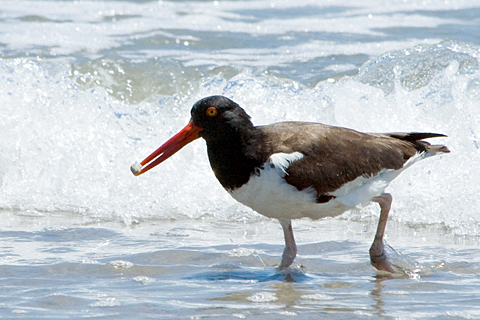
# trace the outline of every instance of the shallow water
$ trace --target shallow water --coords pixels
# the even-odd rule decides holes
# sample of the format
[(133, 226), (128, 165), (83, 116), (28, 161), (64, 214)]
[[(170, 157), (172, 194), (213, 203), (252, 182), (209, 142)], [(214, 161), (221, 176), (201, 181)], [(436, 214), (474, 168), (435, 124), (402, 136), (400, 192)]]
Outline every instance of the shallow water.
[[(480, 7), (476, 1), (372, 1), (368, 3), (303, 1), (300, 5), (285, 1), (2, 1), (0, 8), (0, 280), (0, 318), (52, 319), (57, 318), (195, 318), (300, 319), (347, 318), (480, 318), (480, 214), (480, 155), (478, 137), (480, 133)], [(129, 165), (145, 157), (188, 122), (191, 105), (202, 97), (220, 93), (243, 105), (256, 125), (285, 120), (306, 120), (344, 126), (370, 132), (401, 131), (428, 131), (444, 133), (450, 137), (434, 140), (448, 145), (452, 153), (420, 162), (400, 175), (388, 188), (395, 200), (387, 230), (387, 241), (396, 249), (389, 254), (400, 270), (394, 275), (378, 273), (369, 265), (368, 250), (375, 231), (378, 209), (374, 204), (334, 219), (293, 221), (300, 256), (290, 271), (276, 271), (284, 245), (281, 226), (234, 202), (210, 173), (204, 142), (197, 141), (142, 177), (131, 176)]]
[[(369, 264), (368, 246), (374, 231), (370, 223), (336, 219), (314, 222), (303, 220), (295, 224), (300, 253), (295, 267), (288, 271), (278, 272), (275, 268), (282, 251), (281, 230), (276, 222), (267, 220), (251, 223), (219, 221), (211, 218), (172, 221), (160, 220), (139, 221), (127, 227), (117, 221), (93, 222), (72, 214), (53, 213), (39, 217), (9, 215), (10, 226), (2, 226), (2, 284), (0, 309), (6, 317), (45, 318), (96, 317), (101, 318), (258, 318), (276, 319), (293, 316), (304, 318), (360, 318), (383, 317), (417, 318), (432, 317), (476, 318), (480, 315), (479, 298), (480, 288), (478, 244), (475, 238), (444, 236), (434, 227), (423, 226), (420, 231), (393, 221), (390, 226), (389, 239), (408, 256), (422, 261), (410, 275), (377, 274)], [(34, 228), (19, 227), (30, 223)]]

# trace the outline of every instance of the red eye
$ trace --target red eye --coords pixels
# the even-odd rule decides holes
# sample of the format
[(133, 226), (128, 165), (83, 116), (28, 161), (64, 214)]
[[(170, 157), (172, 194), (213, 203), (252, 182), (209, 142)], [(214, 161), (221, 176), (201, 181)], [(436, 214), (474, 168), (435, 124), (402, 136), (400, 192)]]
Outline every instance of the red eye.
[(218, 112), (217, 108), (213, 107), (208, 107), (206, 110), (206, 115), (209, 117), (215, 117), (218, 113)]

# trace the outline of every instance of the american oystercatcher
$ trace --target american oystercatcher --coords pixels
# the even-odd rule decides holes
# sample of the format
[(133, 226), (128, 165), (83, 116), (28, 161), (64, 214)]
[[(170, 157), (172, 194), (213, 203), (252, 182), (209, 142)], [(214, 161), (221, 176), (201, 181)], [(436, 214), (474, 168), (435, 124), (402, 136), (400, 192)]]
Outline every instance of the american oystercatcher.
[(283, 229), (286, 244), (279, 269), (288, 268), (294, 261), (297, 251), (290, 220), (307, 217), (313, 219), (337, 216), (348, 210), (373, 201), (380, 205), (381, 213), (374, 241), (370, 249), (371, 264), (377, 269), (394, 272), (384, 249), (383, 236), (393, 197), (384, 191), (388, 184), (404, 170), (421, 159), (450, 151), (443, 145), (431, 145), (422, 139), (446, 136), (434, 133), (363, 133), (345, 128), (305, 122), (284, 122), (263, 126), (253, 126), (249, 116), (238, 104), (223, 96), (211, 96), (196, 102), (191, 111), (191, 120), (183, 129), (139, 164), (132, 165), (131, 170), (135, 175), (143, 174), (168, 158), (187, 144), (200, 137), (206, 140), (209, 161), (216, 177), (233, 198), (266, 217), (278, 219)]

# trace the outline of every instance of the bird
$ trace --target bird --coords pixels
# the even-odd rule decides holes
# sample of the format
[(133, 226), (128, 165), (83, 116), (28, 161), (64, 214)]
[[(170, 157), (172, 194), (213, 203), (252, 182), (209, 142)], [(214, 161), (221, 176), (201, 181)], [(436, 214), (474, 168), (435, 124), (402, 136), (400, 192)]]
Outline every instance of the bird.
[(380, 205), (380, 216), (375, 236), (369, 251), (371, 265), (378, 270), (395, 272), (385, 251), (384, 236), (386, 225), (392, 202), (392, 196), (384, 190), (402, 171), (424, 158), (450, 152), (445, 145), (432, 145), (423, 139), (447, 136), (443, 134), (420, 132), (364, 133), (351, 129), (311, 122), (288, 121), (259, 126), (254, 126), (245, 110), (232, 100), (224, 96), (216, 95), (204, 98), (195, 103), (191, 110), (191, 119), (185, 127), (141, 162), (131, 165), (132, 172), (136, 177), (150, 170), (164, 161), (190, 142), (202, 137), (206, 142), (208, 158), (214, 174), (222, 186), (234, 199), (262, 215), (279, 221), (284, 233), (285, 245), (279, 269), (287, 269), (292, 265), (297, 255), (297, 248), (292, 227), (292, 219), (310, 218), (314, 220), (338, 216), (351, 209), (374, 202)]

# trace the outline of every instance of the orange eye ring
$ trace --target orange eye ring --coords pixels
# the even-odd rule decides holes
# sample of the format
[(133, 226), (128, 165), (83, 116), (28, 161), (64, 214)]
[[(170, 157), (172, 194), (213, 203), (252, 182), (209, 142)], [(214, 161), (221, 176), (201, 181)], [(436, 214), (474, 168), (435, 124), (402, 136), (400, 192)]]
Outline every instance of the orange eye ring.
[(215, 117), (218, 113), (218, 112), (217, 108), (213, 107), (208, 107), (206, 110), (206, 115), (209, 117)]

